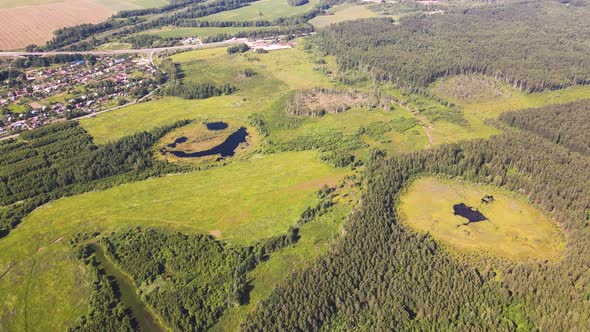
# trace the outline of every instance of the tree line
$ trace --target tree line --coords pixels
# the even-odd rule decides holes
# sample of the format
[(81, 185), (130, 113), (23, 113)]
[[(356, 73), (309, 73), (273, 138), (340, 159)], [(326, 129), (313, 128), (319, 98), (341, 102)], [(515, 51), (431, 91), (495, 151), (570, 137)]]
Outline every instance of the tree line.
[[(567, 148), (531, 132), (507, 128), (505, 133), (490, 139), (457, 143), (400, 156), (388, 157), (376, 150), (367, 165), (362, 206), (351, 215), (345, 226), (345, 235), (331, 250), (308, 269), (293, 275), (275, 291), (243, 321), (241, 328), (246, 331), (265, 330), (316, 331), (333, 329), (350, 330), (357, 328), (375, 330), (514, 330), (518, 328), (533, 330), (584, 330), (590, 327), (590, 303), (584, 300), (588, 295), (590, 275), (590, 214), (590, 158), (571, 153)], [(557, 261), (514, 261), (485, 256), (477, 259), (452, 255), (428, 234), (418, 234), (399, 222), (396, 207), (400, 195), (414, 179), (423, 175), (437, 175), (496, 185), (525, 195), (532, 203), (553, 216), (568, 235), (568, 245), (562, 258)]]
[(566, 104), (562, 104), (545, 107), (541, 109), (531, 109), (519, 111), (506, 112), (500, 116), (500, 120), (505, 122), (511, 126), (520, 128), (537, 134), (553, 142), (564, 146), (574, 151), (590, 156), (590, 100), (586, 99)]
[(0, 143), (0, 205), (8, 208), (0, 210), (0, 235), (4, 236), (21, 221), (23, 217), (37, 207), (53, 199), (92, 190), (100, 186), (102, 180), (106, 186), (114, 183), (127, 182), (174, 171), (181, 171), (182, 167), (154, 160), (152, 146), (166, 133), (189, 122), (183, 120), (167, 126), (156, 128), (149, 132), (142, 132), (122, 138), (114, 142), (98, 146), (93, 144), (91, 136), (76, 122), (72, 121), (60, 123), (21, 133), (19, 140), (11, 140)]
[(516, 88), (530, 92), (548, 89), (557, 89), (573, 85), (590, 83), (590, 46), (584, 43), (585, 36), (590, 30), (590, 24), (586, 18), (590, 13), (590, 7), (565, 6), (555, 1), (545, 0), (501, 3), (465, 9), (448, 8), (443, 14), (423, 14), (404, 17), (394, 26), (392, 19), (382, 18), (344, 22), (319, 31), (316, 41), (323, 51), (336, 57), (339, 68), (343, 71), (355, 69), (367, 70), (375, 81), (391, 81), (403, 87), (421, 89), (438, 78), (453, 74), (480, 73), (504, 80)]

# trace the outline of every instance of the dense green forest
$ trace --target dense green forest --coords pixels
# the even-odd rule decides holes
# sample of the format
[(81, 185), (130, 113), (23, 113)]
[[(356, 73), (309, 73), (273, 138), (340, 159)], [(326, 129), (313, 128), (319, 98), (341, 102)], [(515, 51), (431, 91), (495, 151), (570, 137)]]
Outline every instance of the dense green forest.
[(166, 325), (177, 331), (202, 331), (213, 325), (226, 307), (240, 304), (246, 294), (246, 286), (245, 273), (256, 265), (256, 255), (252, 247), (228, 247), (215, 240), (209, 235), (194, 235), (172, 234), (150, 230), (133, 229), (126, 232), (112, 235), (105, 239), (105, 245), (109, 256), (134, 280), (136, 285), (143, 291), (143, 298), (162, 318)]
[(561, 88), (577, 84), (587, 84), (590, 80), (590, 46), (585, 42), (590, 31), (590, 7), (569, 6), (556, 1), (545, 0), (541, 1), (529, 1), (456, 9), (450, 8), (442, 14), (422, 14), (403, 17), (396, 26), (391, 19), (379, 18), (342, 23), (319, 31), (316, 41), (325, 52), (336, 57), (339, 66), (342, 70), (361, 69), (369, 71), (376, 81), (392, 81), (401, 86), (419, 89), (439, 78), (447, 75), (469, 73), (480, 73), (503, 79), (519, 89), (530, 91)]
[(557, 144), (559, 144), (586, 155), (590, 155), (590, 100), (581, 100), (568, 104), (551, 106), (540, 109), (533, 109), (516, 112), (506, 112), (501, 115), (499, 119), (512, 126), (533, 132)]
[[(175, 331), (203, 331), (215, 324), (221, 315), (228, 307), (237, 306), (248, 300), (249, 285), (245, 274), (267, 258), (272, 252), (293, 244), (298, 240), (297, 228), (291, 228), (288, 233), (266, 239), (253, 246), (230, 246), (214, 239), (211, 235), (188, 235), (138, 227), (122, 232), (110, 234), (100, 240), (100, 245), (105, 247), (106, 255), (119, 268), (132, 279), (142, 298), (161, 318), (165, 324)], [(84, 260), (95, 277), (89, 312), (80, 319), (73, 331), (106, 331), (137, 330), (136, 317), (121, 302), (118, 282), (99, 267), (95, 254), (95, 244), (88, 244), (72, 241), (80, 259)], [(301, 216), (301, 223), (308, 222), (329, 206), (325, 205), (307, 209)], [(83, 234), (79, 238), (85, 240), (96, 235)]]
[[(366, 178), (366, 187), (362, 208), (352, 214), (346, 228), (346, 236), (325, 256), (304, 272), (292, 276), (289, 282), (278, 289), (244, 322), (242, 329), (249, 331), (262, 330), (272, 326), (272, 330), (349, 330), (360, 327), (370, 330), (509, 330), (522, 329), (561, 330), (584, 329), (589, 327), (588, 289), (590, 277), (588, 269), (590, 192), (586, 184), (590, 182), (590, 159), (571, 154), (564, 148), (533, 134), (511, 130), (492, 139), (453, 144), (434, 149), (391, 158), (374, 153)], [(485, 258), (471, 266), (454, 258), (429, 236), (416, 234), (398, 222), (395, 207), (398, 196), (411, 181), (422, 174), (434, 174), (499, 185), (526, 194), (532, 202), (552, 213), (569, 235), (568, 252), (561, 262), (510, 262)]]
[(137, 331), (137, 325), (129, 309), (123, 305), (120, 299), (120, 293), (119, 288), (114, 279), (106, 274), (99, 266), (91, 246), (87, 245), (78, 248), (78, 257), (85, 262), (87, 266), (91, 271), (93, 279), (93, 291), (90, 300), (90, 309), (87, 315), (82, 316), (69, 331), (102, 331), (106, 332), (125, 331)]

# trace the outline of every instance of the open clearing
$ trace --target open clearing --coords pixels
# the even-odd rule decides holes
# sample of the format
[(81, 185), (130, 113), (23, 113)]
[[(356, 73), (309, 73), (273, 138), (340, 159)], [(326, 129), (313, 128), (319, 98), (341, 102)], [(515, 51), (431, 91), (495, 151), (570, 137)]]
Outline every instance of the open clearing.
[(378, 14), (368, 9), (363, 5), (357, 5), (343, 4), (345, 5), (336, 6), (328, 10), (329, 15), (324, 15), (318, 16), (309, 21), (313, 26), (320, 28), (328, 26), (328, 25), (342, 22), (350, 20), (360, 19), (374, 17), (378, 15)]
[[(476, 88), (464, 90), (461, 85), (475, 79), (461, 75), (445, 78), (436, 82), (428, 88), (430, 93), (452, 102), (462, 108), (467, 124), (462, 126), (457, 124), (442, 121), (434, 123), (431, 132), (433, 140), (433, 145), (448, 143), (466, 139), (486, 138), (499, 133), (499, 130), (484, 123), (488, 119), (495, 119), (502, 113), (507, 111), (534, 108), (569, 102), (590, 97), (590, 86), (577, 86), (560, 90), (529, 93), (524, 93), (499, 81), (491, 82), (489, 77), (483, 82), (476, 82)], [(466, 91), (470, 92), (467, 97), (457, 97)]]
[[(60, 238), (66, 239), (77, 232), (90, 231), (113, 231), (131, 226), (164, 227), (169, 230), (204, 233), (215, 231), (220, 237), (233, 243), (248, 244), (265, 237), (282, 233), (295, 223), (303, 210), (317, 201), (314, 192), (326, 184), (336, 184), (347, 170), (333, 168), (320, 163), (315, 152), (296, 152), (257, 157), (226, 166), (193, 173), (167, 176), (119, 186), (110, 189), (57, 200), (37, 210), (25, 219), (21, 226), (0, 242), (0, 293), (4, 295), (0, 303), (0, 323), (9, 330), (18, 330), (26, 324), (40, 330), (65, 330), (65, 322), (72, 321), (85, 311), (87, 298), (91, 281), (83, 264), (75, 258), (65, 240), (54, 242)], [(60, 303), (54, 311), (45, 310), (51, 303)]]
[[(443, 180), (431, 177), (417, 179), (400, 199), (399, 214), (402, 221), (421, 232), (427, 232), (440, 241), (460, 250), (473, 250), (514, 259), (557, 259), (564, 248), (563, 237), (557, 226), (548, 217), (521, 198), (494, 186), (487, 186), (453, 180)], [(454, 214), (454, 205), (461, 203), (476, 209), (488, 219), (463, 225), (467, 220), (463, 217)], [(495, 200), (491, 203), (485, 204), (480, 201), (486, 195), (492, 195)]]
[(105, 20), (119, 10), (152, 7), (166, 4), (165, 0), (129, 0), (125, 1), (105, 0), (32, 0), (22, 1), (10, 0), (6, 3), (0, 3), (0, 43), (0, 50), (7, 50), (20, 49), (32, 44), (42, 45), (51, 39), (54, 31), (60, 28), (73, 26), (85, 23), (97, 23)]
[(165, 28), (154, 30), (150, 30), (140, 33), (140, 34), (156, 35), (165, 38), (183, 38), (194, 37), (205, 38), (222, 34), (226, 34), (230, 35), (239, 32), (262, 31), (273, 29), (275, 27), (201, 27), (197, 28)]
[(261, 0), (256, 2), (251, 3), (244, 7), (211, 15), (203, 18), (208, 21), (225, 21), (234, 20), (238, 21), (261, 20), (273, 20), (279, 18), (292, 16), (304, 13), (312, 9), (318, 2), (318, 0), (311, 0), (306, 4), (299, 6), (292, 6), (288, 4), (287, 0)]
[[(317, 87), (331, 87), (329, 80), (318, 71), (314, 71), (309, 55), (305, 53), (301, 46), (297, 47), (258, 55), (227, 55), (226, 48), (206, 49), (178, 54), (173, 57), (174, 62), (179, 63), (188, 80), (221, 84), (231, 82), (240, 89), (233, 94), (200, 100), (185, 100), (174, 97), (167, 97), (151, 102), (138, 104), (82, 120), (81, 124), (94, 138), (96, 143), (104, 143), (144, 130), (149, 130), (153, 127), (172, 123), (180, 119), (213, 119), (221, 121), (232, 119), (248, 123), (248, 116), (256, 112), (261, 112), (266, 109), (284, 93), (290, 90)], [(249, 78), (239, 78), (245, 68), (252, 68), (258, 74)]]

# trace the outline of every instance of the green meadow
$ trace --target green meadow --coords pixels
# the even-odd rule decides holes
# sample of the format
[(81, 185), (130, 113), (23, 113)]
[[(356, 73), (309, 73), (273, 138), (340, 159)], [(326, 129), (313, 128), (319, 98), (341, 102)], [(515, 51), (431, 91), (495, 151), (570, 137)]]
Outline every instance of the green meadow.
[[(454, 180), (443, 180), (432, 177), (424, 177), (415, 181), (400, 199), (399, 216), (404, 223), (422, 233), (427, 233), (451, 248), (488, 254), (513, 259), (557, 259), (565, 247), (563, 234), (552, 220), (542, 212), (531, 205), (522, 197), (493, 186), (487, 186)], [(476, 209), (489, 219), (465, 224), (468, 219), (454, 214), (453, 205), (462, 203)], [(494, 202), (486, 204), (479, 201), (486, 195), (493, 195)]]
[(329, 9), (327, 15), (321, 15), (316, 17), (308, 22), (318, 28), (322, 28), (332, 24), (338, 23), (350, 20), (369, 18), (377, 16), (378, 14), (370, 10), (366, 6), (360, 5), (345, 4), (336, 6)]
[(272, 29), (275, 27), (201, 27), (197, 28), (166, 28), (154, 30), (148, 30), (139, 34), (146, 34), (159, 36), (163, 38), (183, 38), (194, 37), (205, 38), (217, 35), (224, 34), (230, 35), (239, 32), (262, 31)]
[(554, 104), (559, 104), (590, 97), (590, 86), (578, 86), (560, 90), (529, 93), (524, 93), (501, 82), (496, 82), (498, 87), (489, 88), (492, 91), (468, 91), (467, 94), (472, 93), (476, 96), (472, 98), (459, 99), (455, 94), (449, 94), (448, 91), (455, 91), (456, 87), (445, 87), (445, 85), (458, 84), (459, 80), (455, 76), (437, 81), (429, 88), (429, 92), (444, 99), (452, 102), (460, 107), (463, 111), (467, 124), (463, 125), (442, 121), (431, 123), (432, 128), (430, 131), (434, 145), (447, 143), (467, 139), (486, 138), (499, 133), (497, 129), (484, 123), (489, 119), (496, 119), (501, 113), (511, 110), (520, 110), (530, 108), (536, 108)]
[[(307, 88), (318, 86), (323, 87), (331, 86), (329, 79), (319, 72), (314, 70), (310, 55), (304, 52), (299, 45), (292, 49), (275, 51), (267, 54), (238, 54), (228, 55), (225, 48), (199, 50), (179, 54), (172, 57), (173, 61), (180, 64), (187, 80), (223, 84), (231, 81), (239, 90), (233, 94), (201, 100), (185, 100), (174, 97), (165, 97), (152, 102), (138, 104), (82, 120), (81, 124), (94, 138), (97, 143), (105, 143), (125, 136), (161, 125), (172, 123), (180, 119), (198, 119), (202, 118), (217, 119), (231, 118), (246, 121), (249, 115), (266, 110), (283, 94), (291, 90)], [(242, 78), (241, 73), (247, 68), (253, 69), (258, 74), (249, 78)]]
[(286, 0), (261, 0), (251, 3), (244, 7), (211, 15), (206, 17), (206, 21), (238, 21), (261, 20), (272, 20), (283, 17), (287, 17), (305, 13), (313, 8), (320, 0), (310, 0), (307, 4), (294, 7), (289, 5)]
[[(5, 328), (15, 330), (28, 325), (31, 330), (64, 329), (66, 324), (85, 312), (87, 298), (82, 294), (88, 294), (91, 280), (86, 278), (87, 270), (75, 257), (65, 242), (76, 233), (99, 231), (104, 233), (135, 226), (158, 227), (185, 232), (211, 233), (228, 242), (238, 244), (250, 244), (266, 237), (286, 232), (288, 228), (296, 223), (302, 211), (317, 201), (314, 193), (325, 184), (335, 185), (347, 171), (320, 163), (315, 152), (293, 152), (262, 156), (255, 156), (249, 160), (236, 162), (226, 166), (192, 173), (173, 175), (123, 185), (102, 191), (88, 193), (55, 201), (38, 209), (26, 218), (20, 226), (0, 242), (0, 293), (4, 294), (0, 304), (0, 318)], [(56, 306), (55, 311), (46, 311), (47, 306)]]
[(97, 50), (103, 51), (120, 50), (132, 49), (132, 44), (128, 43), (118, 42), (109, 42), (111, 43), (106, 43), (97, 47)]
[(217, 325), (213, 327), (212, 331), (236, 331), (247, 313), (251, 312), (255, 307), (270, 295), (275, 287), (286, 282), (288, 277), (295, 271), (303, 270), (312, 263), (315, 258), (328, 251), (331, 246), (338, 238), (342, 231), (342, 225), (347, 215), (350, 211), (350, 206), (339, 204), (334, 207), (332, 211), (302, 226), (300, 230), (301, 239), (293, 246), (282, 249), (272, 255), (271, 259), (262, 263), (249, 273), (248, 278), (253, 288), (250, 293), (249, 301), (246, 305), (230, 308), (221, 318)]

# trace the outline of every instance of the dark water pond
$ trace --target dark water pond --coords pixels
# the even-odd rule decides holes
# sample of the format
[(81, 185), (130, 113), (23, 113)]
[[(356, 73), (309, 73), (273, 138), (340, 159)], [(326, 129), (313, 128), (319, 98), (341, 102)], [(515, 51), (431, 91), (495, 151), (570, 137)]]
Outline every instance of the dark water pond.
[(173, 143), (166, 145), (171, 148), (175, 148), (177, 144), (180, 144), (186, 142), (188, 140), (187, 137), (183, 136), (184, 137), (177, 138)]
[(214, 130), (212, 131), (221, 130), (228, 128), (228, 124), (224, 122), (209, 122), (211, 123), (206, 123), (206, 126), (208, 130)]
[(235, 150), (240, 144), (245, 142), (248, 135), (248, 133), (245, 127), (241, 127), (239, 130), (229, 135), (225, 141), (219, 145), (211, 149), (203, 151), (197, 152), (171, 151), (168, 152), (177, 157), (182, 158), (192, 158), (208, 156), (216, 155), (220, 155), (221, 158), (230, 157), (235, 154)]
[(96, 260), (99, 264), (99, 267), (105, 272), (107, 276), (114, 278), (119, 292), (121, 301), (126, 307), (130, 308), (137, 323), (140, 330), (143, 331), (167, 331), (160, 324), (137, 293), (136, 289), (132, 281), (115, 266), (109, 260), (105, 255), (102, 248), (99, 245), (93, 244), (91, 246), (94, 251)]
[(488, 220), (481, 212), (468, 206), (463, 203), (461, 203), (453, 206), (454, 211), (454, 215), (458, 215), (465, 218), (469, 221), (469, 223), (482, 221), (487, 220)]

